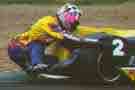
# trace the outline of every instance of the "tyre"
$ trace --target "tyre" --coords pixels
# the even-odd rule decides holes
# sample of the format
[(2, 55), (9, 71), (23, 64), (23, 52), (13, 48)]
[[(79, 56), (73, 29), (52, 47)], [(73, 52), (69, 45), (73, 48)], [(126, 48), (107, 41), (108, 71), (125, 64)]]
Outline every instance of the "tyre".
[(119, 81), (121, 76), (118, 69), (112, 62), (111, 58), (109, 58), (110, 56), (106, 53), (103, 51), (99, 54), (97, 61), (97, 72), (101, 80), (106, 83), (111, 84), (116, 82)]

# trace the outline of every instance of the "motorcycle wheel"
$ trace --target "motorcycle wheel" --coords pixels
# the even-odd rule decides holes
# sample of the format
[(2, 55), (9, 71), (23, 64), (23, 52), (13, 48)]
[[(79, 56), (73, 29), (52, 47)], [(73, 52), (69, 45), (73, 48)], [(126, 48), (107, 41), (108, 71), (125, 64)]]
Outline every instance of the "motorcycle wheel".
[(101, 52), (98, 57), (97, 62), (97, 72), (101, 80), (105, 82), (106, 83), (111, 84), (116, 82), (119, 81), (121, 76), (119, 72), (118, 68), (115, 67), (112, 62), (111, 58), (108, 58), (110, 57), (106, 55), (108, 54), (104, 53), (104, 51), (101, 51)]

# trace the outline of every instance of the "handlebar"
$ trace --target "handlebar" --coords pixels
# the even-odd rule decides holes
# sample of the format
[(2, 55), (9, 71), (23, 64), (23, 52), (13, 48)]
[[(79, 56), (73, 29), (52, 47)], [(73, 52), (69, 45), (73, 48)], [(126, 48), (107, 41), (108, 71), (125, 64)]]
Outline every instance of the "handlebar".
[(77, 46), (81, 47), (84, 46), (88, 46), (91, 45), (89, 46), (93, 45), (96, 46), (94, 45), (99, 45), (100, 44), (100, 40), (96, 38), (87, 38), (89, 37), (82, 38), (75, 36), (74, 36), (70, 34), (66, 34), (68, 33), (64, 34), (65, 40), (62, 41), (62, 43), (64, 46), (73, 47), (77, 47), (75, 46), (79, 47)]
[(82, 38), (74, 36), (70, 34), (63, 34), (66, 39), (68, 39), (79, 42), (84, 42), (97, 43), (99, 42), (99, 40), (94, 38)]
[(83, 40), (84, 42), (97, 43), (99, 42), (99, 39), (89, 38), (84, 38)]

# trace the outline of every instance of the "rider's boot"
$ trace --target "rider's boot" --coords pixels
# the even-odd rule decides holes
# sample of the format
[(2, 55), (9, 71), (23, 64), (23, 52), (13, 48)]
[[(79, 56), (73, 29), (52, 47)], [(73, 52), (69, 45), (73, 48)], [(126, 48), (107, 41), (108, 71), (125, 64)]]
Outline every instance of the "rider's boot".
[(38, 64), (34, 65), (28, 65), (27, 68), (26, 66), (24, 70), (28, 73), (31, 74), (38, 74), (43, 73), (47, 71), (48, 65), (46, 64)]

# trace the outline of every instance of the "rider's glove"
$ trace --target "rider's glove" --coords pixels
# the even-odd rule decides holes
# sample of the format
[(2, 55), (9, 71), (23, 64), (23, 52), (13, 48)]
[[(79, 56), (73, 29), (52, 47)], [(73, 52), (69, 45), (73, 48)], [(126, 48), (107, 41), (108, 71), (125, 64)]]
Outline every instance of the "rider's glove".
[(63, 36), (67, 39), (79, 42), (81, 41), (81, 38), (74, 36), (71, 34), (63, 33)]

